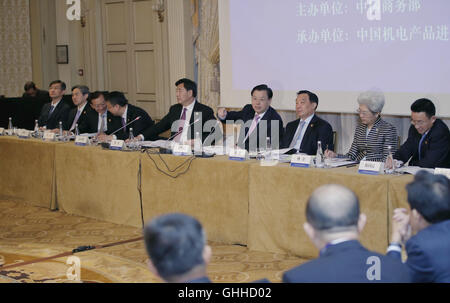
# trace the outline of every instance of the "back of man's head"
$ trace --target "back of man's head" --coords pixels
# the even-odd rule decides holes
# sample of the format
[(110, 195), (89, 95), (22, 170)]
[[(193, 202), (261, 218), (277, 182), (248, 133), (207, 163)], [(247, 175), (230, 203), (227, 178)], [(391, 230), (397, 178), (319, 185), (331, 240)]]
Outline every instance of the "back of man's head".
[(435, 175), (423, 170), (416, 174), (413, 182), (408, 184), (406, 187), (408, 194), (408, 201), (412, 210), (416, 210), (428, 223), (433, 224), (441, 222), (441, 221), (450, 220), (450, 182), (448, 178), (443, 175)]
[(123, 93), (118, 91), (114, 91), (109, 93), (105, 96), (105, 100), (111, 104), (113, 106), (118, 105), (121, 107), (122, 107), (128, 104), (128, 101)]
[(160, 277), (167, 281), (175, 281), (177, 276), (186, 275), (196, 267), (205, 265), (203, 253), (206, 243), (206, 238), (200, 222), (190, 216), (177, 213), (159, 216), (146, 225), (144, 231), (145, 245), (153, 265), (156, 269)]
[(37, 89), (35, 83), (31, 81), (27, 81), (29, 82), (26, 82), (24, 86), (24, 90), (27, 91), (31, 89), (35, 90)]
[(358, 222), (360, 214), (359, 201), (356, 195), (350, 190), (344, 186), (333, 184), (318, 187), (312, 194), (307, 203), (306, 214), (307, 222), (318, 232), (329, 234), (345, 232), (357, 232)]

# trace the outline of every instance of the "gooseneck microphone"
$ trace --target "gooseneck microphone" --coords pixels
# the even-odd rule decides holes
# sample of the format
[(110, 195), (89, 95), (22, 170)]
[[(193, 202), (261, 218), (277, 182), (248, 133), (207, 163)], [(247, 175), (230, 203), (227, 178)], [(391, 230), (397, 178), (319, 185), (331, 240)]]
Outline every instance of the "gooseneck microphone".
[[(183, 128), (180, 130), (172, 136), (167, 139), (167, 141), (170, 141), (171, 140), (183, 132), (184, 128)], [(194, 124), (200, 121), (200, 119), (196, 119), (196, 120), (188, 125), (187, 128), (189, 128)]]
[(113, 135), (115, 134), (119, 131), (125, 128), (129, 125), (133, 123), (141, 118), (141, 116), (139, 116), (132, 121), (121, 127), (109, 135)]

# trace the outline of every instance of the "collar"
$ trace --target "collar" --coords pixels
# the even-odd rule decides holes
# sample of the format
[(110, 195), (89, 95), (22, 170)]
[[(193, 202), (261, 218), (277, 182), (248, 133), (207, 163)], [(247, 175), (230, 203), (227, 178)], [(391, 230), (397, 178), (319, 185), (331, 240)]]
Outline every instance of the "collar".
[(194, 99), (194, 100), (191, 104), (186, 107), (183, 106), (182, 111), (185, 107), (186, 109), (186, 111), (192, 111), (195, 105), (196, 101), (196, 99)]
[(124, 112), (122, 116), (120, 117), (122, 118), (126, 119), (124, 120), (127, 121), (127, 114), (128, 108), (128, 104), (124, 106), (126, 106), (126, 107)]
[(258, 115), (259, 115), (259, 121), (258, 122), (262, 120), (263, 116), (266, 114), (270, 107), (266, 110), (266, 111), (261, 114), (257, 114), (256, 111), (253, 118), (253, 120), (255, 116)]
[(355, 239), (341, 238), (332, 241), (326, 244), (326, 246), (320, 250), (320, 256), (328, 255), (328, 254), (332, 253), (337, 250), (342, 249), (358, 247), (362, 247), (358, 240)]
[(300, 117), (299, 123), (302, 121), (305, 121), (305, 126), (309, 125), (309, 124), (313, 118), (315, 114), (314, 113), (308, 117), (304, 120), (302, 120)]
[(53, 105), (53, 100), (50, 105), (55, 107), (55, 109), (62, 100), (62, 99), (63, 98), (59, 99), (59, 101), (54, 104)]

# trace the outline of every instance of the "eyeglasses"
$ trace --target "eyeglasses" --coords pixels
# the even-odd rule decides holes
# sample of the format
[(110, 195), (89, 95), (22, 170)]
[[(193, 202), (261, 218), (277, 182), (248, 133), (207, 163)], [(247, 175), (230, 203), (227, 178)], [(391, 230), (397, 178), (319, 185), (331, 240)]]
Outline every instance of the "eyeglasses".
[(428, 121), (423, 121), (421, 120), (417, 121), (411, 120), (411, 124), (417, 126), (422, 126), (426, 124), (427, 122)]
[(369, 111), (362, 111), (359, 109), (356, 110), (356, 111), (359, 115), (366, 116), (373, 115), (373, 113)]

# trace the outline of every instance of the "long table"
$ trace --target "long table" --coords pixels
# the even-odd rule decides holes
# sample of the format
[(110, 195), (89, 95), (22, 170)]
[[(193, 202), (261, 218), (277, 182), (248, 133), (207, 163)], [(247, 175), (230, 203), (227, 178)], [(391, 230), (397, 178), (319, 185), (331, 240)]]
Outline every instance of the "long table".
[(198, 218), (206, 229), (209, 240), (230, 244), (246, 245), (252, 250), (289, 253), (304, 257), (315, 257), (318, 253), (302, 230), (305, 220), (305, 205), (310, 194), (318, 186), (329, 183), (343, 184), (353, 190), (359, 197), (362, 211), (367, 215), (368, 222), (361, 236), (362, 243), (370, 249), (384, 253), (389, 240), (390, 220), (393, 208), (407, 206), (405, 185), (412, 180), (412, 176), (374, 176), (357, 174), (357, 168), (322, 169), (294, 168), (282, 163), (272, 167), (260, 166), (259, 162), (254, 160), (242, 162), (228, 160), (225, 156), (210, 158), (195, 158), (104, 150), (97, 146), (78, 147), (71, 143), (44, 142), (32, 139), (20, 139), (9, 137), (0, 137), (0, 196), (31, 203), (35, 205), (110, 222), (138, 227), (142, 226), (139, 188), (142, 195), (142, 214), (145, 221), (163, 213), (176, 212), (188, 213)]

